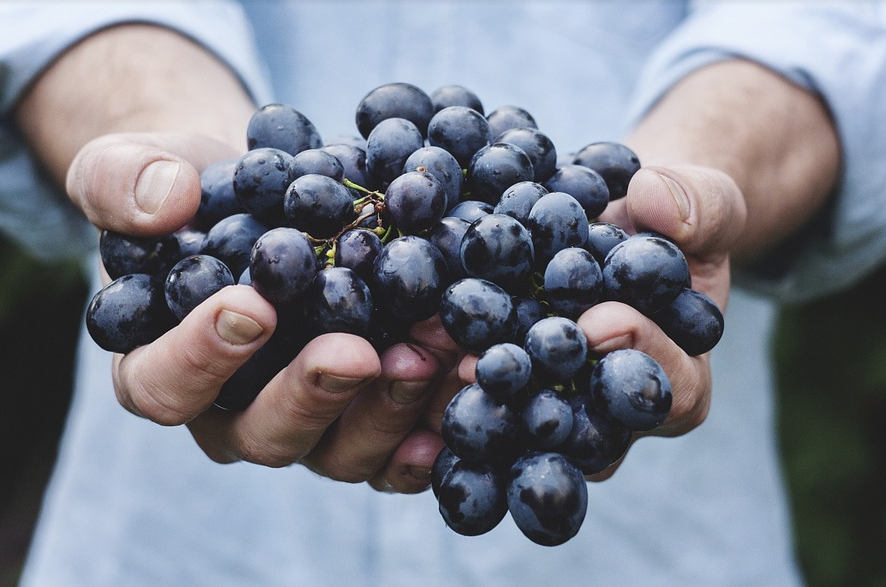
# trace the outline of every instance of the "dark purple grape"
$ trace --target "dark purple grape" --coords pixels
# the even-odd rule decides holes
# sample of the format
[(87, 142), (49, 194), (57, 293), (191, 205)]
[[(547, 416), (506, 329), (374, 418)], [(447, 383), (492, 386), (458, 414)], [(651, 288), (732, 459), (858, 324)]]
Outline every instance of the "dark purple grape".
[(617, 423), (595, 409), (594, 405), (588, 405), (588, 399), (582, 394), (571, 397), (570, 403), (572, 410), (572, 426), (568, 437), (559, 451), (567, 456), (577, 465), (584, 475), (591, 475), (601, 472), (620, 459), (627, 451), (633, 435), (629, 429)]
[(198, 254), (203, 250), (206, 237), (206, 232), (189, 227), (185, 227), (173, 233), (173, 235), (179, 244), (179, 260), (191, 255)]
[(533, 116), (524, 108), (513, 105), (505, 105), (497, 108), (488, 114), (486, 118), (493, 138), (497, 137), (506, 131), (513, 128), (539, 128)]
[(527, 155), (520, 147), (507, 143), (493, 143), (479, 149), (471, 159), (467, 166), (466, 181), (467, 189), (472, 199), (484, 201), (494, 205), (499, 201), (504, 191), (511, 186), (519, 182), (532, 180), (534, 175), (532, 163)]
[(408, 171), (393, 179), (385, 192), (385, 207), (394, 225), (403, 234), (416, 234), (426, 230), (441, 220), (446, 210), (447, 198), (443, 185), (435, 176), (428, 172), (422, 171)]
[(296, 228), (317, 239), (331, 238), (341, 232), (344, 226), (356, 218), (352, 193), (340, 182), (330, 177), (317, 174), (309, 174), (297, 178), (286, 188), (283, 209), (292, 227)]
[(378, 235), (369, 230), (358, 228), (346, 231), (339, 237), (335, 248), (334, 259), (335, 266), (348, 267), (368, 283), (372, 278), (374, 263), (376, 258), (384, 246)]
[(547, 310), (540, 301), (531, 297), (515, 296), (512, 299), (517, 327), (514, 340), (522, 342), (531, 327), (537, 322), (546, 316)]
[(188, 314), (198, 305), (223, 288), (234, 284), (234, 278), (229, 268), (221, 261), (208, 255), (196, 254), (185, 258), (178, 262), (170, 271), (165, 281), (165, 298), (171, 312), (178, 320), (182, 320)]
[(616, 225), (608, 222), (597, 221), (589, 224), (588, 240), (584, 248), (590, 252), (601, 266), (603, 265), (605, 258), (613, 247), (629, 237), (628, 233)]
[(652, 315), (652, 318), (660, 328), (690, 356), (696, 356), (712, 350), (722, 337), (724, 326), (724, 318), (717, 304), (707, 296), (691, 288), (685, 288), (671, 303)]
[(575, 164), (582, 165), (592, 169), (602, 176), (608, 188), (610, 201), (622, 198), (626, 195), (628, 185), (635, 172), (640, 169), (641, 165), (638, 157), (631, 149), (620, 143), (608, 141), (590, 143), (578, 151), (573, 160)]
[(430, 97), (436, 112), (450, 106), (464, 106), (477, 110), (480, 114), (484, 114), (484, 109), (481, 101), (475, 93), (466, 87), (456, 84), (448, 84), (438, 88), (431, 93)]
[(605, 210), (609, 201), (609, 193), (606, 183), (598, 173), (586, 167), (579, 165), (567, 165), (559, 168), (544, 182), (544, 186), (551, 192), (564, 192), (573, 196), (582, 206), (588, 219), (596, 218)]
[(499, 343), (491, 346), (480, 354), (475, 368), (476, 382), (497, 401), (506, 403), (526, 388), (530, 381), (532, 374), (531, 360), (523, 348), (512, 343)]
[(99, 244), (99, 252), (104, 267), (111, 280), (130, 274), (141, 273), (157, 276), (163, 279), (168, 271), (181, 257), (180, 243), (176, 237), (172, 234), (153, 237), (139, 237), (108, 230), (103, 230), (100, 235)]
[(228, 159), (215, 162), (203, 170), (200, 175), (201, 191), (201, 201), (197, 211), (191, 222), (196, 228), (205, 231), (223, 218), (238, 213), (246, 212), (236, 195), (234, 189), (234, 173), (239, 163), (239, 159)]
[(506, 487), (504, 478), (494, 467), (485, 463), (470, 463), (460, 460), (452, 465), (441, 481), (437, 495), (440, 514), (449, 528), (464, 536), (477, 536), (488, 532), (497, 526), (507, 513)]
[(524, 348), (532, 360), (533, 376), (540, 381), (550, 383), (566, 383), (583, 368), (587, 359), (587, 338), (579, 326), (572, 320), (559, 316), (545, 317), (530, 328), (525, 339)]
[(152, 342), (169, 330), (174, 325), (175, 320), (166, 303), (162, 279), (146, 274), (130, 274), (119, 277), (107, 284), (94, 295), (87, 308), (86, 315), (87, 330), (94, 342), (104, 350), (116, 353), (127, 353), (138, 347)]
[(449, 280), (454, 281), (467, 276), (461, 263), (461, 246), (463, 237), (471, 223), (464, 219), (451, 216), (443, 218), (425, 233), (424, 238), (436, 246), (442, 254), (446, 262)]
[(457, 455), (445, 445), (435, 459), (431, 471), (431, 478), (430, 482), (432, 490), (435, 496), (439, 496), (439, 488), (445, 475), (449, 472), (454, 464), (460, 460)]
[(546, 546), (555, 546), (565, 543), (576, 535), (582, 526), (587, 511), (587, 484), (580, 470), (561, 454), (548, 452), (536, 452), (520, 457), (511, 467), (507, 490), (508, 509), (517, 527), (533, 542)]
[(493, 213), (494, 209), (493, 205), (489, 203), (476, 200), (464, 200), (449, 210), (447, 216), (455, 217), (464, 219), (469, 222), (473, 222), (482, 216)]
[(253, 288), (269, 301), (277, 305), (290, 303), (298, 299), (311, 283), (318, 271), (318, 263), (313, 247), (304, 234), (297, 229), (288, 227), (278, 227), (263, 234), (256, 241), (251, 251), (249, 269)]
[(557, 252), (545, 268), (543, 285), (545, 299), (556, 313), (575, 320), (585, 311), (603, 299), (603, 281), (602, 272), (599, 265), (592, 255), (582, 248), (570, 247)]
[(373, 178), (366, 165), (366, 153), (365, 148), (345, 143), (334, 143), (323, 146), (321, 150), (335, 156), (343, 166), (343, 178), (367, 189), (376, 189), (378, 183), (377, 179)]
[(538, 450), (555, 450), (565, 443), (570, 436), (573, 424), (573, 411), (569, 401), (556, 392), (550, 389), (542, 389), (531, 397), (522, 410), (522, 429), (527, 439), (527, 443), (530, 448)]
[(428, 241), (418, 236), (408, 235), (389, 242), (379, 254), (374, 264), (374, 276), (371, 286), (375, 300), (397, 319), (409, 322), (415, 322), (429, 318), (436, 313), (440, 306), (440, 300), (447, 283), (446, 264), (442, 254)]
[(300, 112), (288, 105), (282, 104), (268, 104), (257, 110), (252, 116), (247, 127), (247, 146), (249, 150), (267, 147), (282, 150), (293, 156), (304, 150), (312, 148), (321, 148), (322, 140), (316, 128), (310, 120)]
[(622, 302), (630, 305), (646, 315), (651, 316), (672, 302), (691, 281), (687, 260), (678, 247), (666, 238), (650, 234), (637, 234), (612, 247), (602, 266), (605, 294), (608, 299)]
[(292, 158), (291, 165), (291, 177), (293, 180), (304, 175), (313, 174), (324, 175), (341, 182), (344, 176), (344, 167), (340, 160), (333, 154), (326, 150), (320, 149), (308, 149), (299, 153)]
[(563, 192), (551, 192), (541, 197), (532, 208), (526, 224), (531, 233), (535, 252), (536, 264), (543, 268), (558, 251), (570, 247), (581, 247), (587, 242), (588, 222), (586, 214), (578, 201), (570, 195)]
[(534, 264), (534, 252), (532, 238), (527, 229), (518, 221), (510, 216), (502, 214), (488, 214), (473, 222), (466, 231), (461, 243), (460, 256), (463, 269), (468, 276), (485, 279), (497, 284), (512, 294), (527, 293)]
[(241, 213), (224, 218), (214, 225), (207, 233), (203, 248), (201, 252), (219, 259), (227, 265), (233, 275), (240, 275), (249, 265), (252, 248), (257, 239), (268, 230), (267, 226), (252, 215), (247, 213)]
[(495, 207), (493, 212), (510, 215), (525, 225), (526, 225), (532, 206), (544, 195), (549, 191), (542, 185), (533, 181), (524, 181), (514, 184), (505, 190)]
[(358, 105), (356, 111), (356, 121), (357, 129), (364, 138), (368, 138), (373, 130), (384, 120), (392, 118), (400, 118), (410, 121), (420, 132), (423, 137), (427, 136), (428, 124), (435, 112), (434, 106), (430, 98), (423, 90), (412, 84), (399, 82), (385, 84), (375, 88), (365, 95)]
[(343, 332), (368, 337), (370, 333), (370, 324), (373, 317), (373, 300), (368, 286), (354, 271), (346, 267), (332, 267), (319, 272), (304, 293), (301, 303), (306, 327), (314, 336), (330, 332)]
[(496, 343), (512, 342), (516, 329), (516, 321), (511, 296), (499, 286), (487, 280), (469, 277), (455, 282), (448, 287), (443, 294), (439, 309), (442, 326), (459, 347), (472, 352), (480, 353)]
[(436, 113), (428, 124), (428, 141), (431, 146), (436, 146), (444, 149), (452, 154), (462, 168), (466, 168), (476, 152), (491, 143), (493, 137), (488, 123), (485, 117), (474, 109), (462, 106), (452, 106), (443, 109)]
[[(540, 183), (544, 182), (553, 175), (557, 167), (557, 152), (553, 141), (545, 134), (536, 128), (526, 127), (510, 128), (494, 138), (494, 142), (511, 144), (516, 146), (526, 153), (531, 162), (533, 170), (533, 181)], [(557, 189), (551, 189), (548, 191), (568, 191)]]
[(384, 182), (390, 182), (402, 173), (408, 157), (415, 151), (424, 145), (424, 139), (418, 127), (409, 120), (402, 118), (388, 118), (378, 123), (369, 135), (366, 148), (367, 157), (366, 161), (367, 167), (371, 174)]
[(609, 417), (628, 429), (636, 431), (649, 431), (660, 425), (668, 416), (672, 403), (672, 390), (666, 374), (659, 364), (647, 354), (635, 349), (620, 349), (608, 353), (599, 360), (590, 377), (590, 390), (596, 404), (604, 407)]
[(243, 208), (268, 226), (280, 225), (284, 222), (283, 207), (284, 194), (293, 178), (291, 172), (292, 155), (282, 150), (266, 147), (250, 150), (239, 159), (234, 173), (233, 182), (235, 195)]
[(427, 146), (419, 149), (412, 153), (405, 162), (403, 172), (416, 171), (425, 171), (436, 177), (442, 184), (446, 197), (446, 210), (453, 208), (460, 200), (464, 182), (464, 177), (461, 167), (456, 159), (447, 151), (439, 147)]
[(464, 387), (452, 398), (444, 411), (441, 423), (442, 436), (445, 443), (463, 462), (499, 464), (507, 463), (514, 458), (517, 447), (517, 437), (519, 430), (519, 416), (508, 404), (499, 402), (481, 388), (479, 384), (474, 383)]

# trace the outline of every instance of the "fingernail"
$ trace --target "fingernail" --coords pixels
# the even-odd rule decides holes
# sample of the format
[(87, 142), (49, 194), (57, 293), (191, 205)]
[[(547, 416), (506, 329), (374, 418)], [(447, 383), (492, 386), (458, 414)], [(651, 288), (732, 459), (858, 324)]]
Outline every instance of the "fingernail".
[(352, 390), (363, 383), (366, 380), (338, 376), (325, 373), (320, 373), (318, 383), (321, 388), (331, 393), (342, 393)]
[(598, 354), (604, 354), (616, 350), (628, 348), (632, 348), (633, 344), (633, 336), (630, 334), (624, 334), (611, 338), (593, 346), (592, 351)]
[(389, 387), (388, 391), (392, 400), (397, 404), (406, 405), (414, 402), (423, 396), (428, 385), (426, 381), (411, 382), (403, 381), (394, 381)]
[(429, 481), (431, 476), (431, 469), (422, 467), (410, 466), (407, 469), (408, 474), (415, 479), (421, 481)]
[(222, 310), (219, 314), (216, 320), (216, 330), (219, 336), (226, 341), (232, 344), (239, 345), (251, 343), (262, 335), (264, 329), (258, 322), (247, 316), (227, 310)]
[(160, 160), (150, 164), (143, 170), (138, 179), (135, 188), (135, 199), (138, 206), (145, 212), (149, 214), (156, 214), (161, 208), (170, 193), (181, 168), (180, 162)]
[(678, 208), (682, 220), (684, 221), (688, 220), (690, 213), (690, 203), (688, 197), (682, 187), (674, 180), (662, 174), (659, 174), (662, 179), (669, 190)]

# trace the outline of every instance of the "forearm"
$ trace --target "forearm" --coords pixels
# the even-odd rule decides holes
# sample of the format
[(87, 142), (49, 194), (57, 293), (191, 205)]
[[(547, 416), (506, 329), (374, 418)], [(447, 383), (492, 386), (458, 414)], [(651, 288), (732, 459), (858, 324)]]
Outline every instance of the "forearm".
[(710, 65), (691, 74), (671, 89), (640, 123), (626, 141), (635, 149), (644, 164), (696, 164), (721, 170), (730, 176), (742, 191), (747, 207), (747, 224), (733, 250), (733, 257), (740, 262), (755, 257), (800, 227), (813, 216), (836, 186), (840, 164), (840, 149), (834, 126), (825, 107), (818, 97), (752, 62), (733, 60)]
[(91, 139), (109, 133), (135, 131), (175, 131), (205, 134), (241, 150), (245, 149), (245, 127), (255, 107), (239, 80), (226, 65), (200, 46), (173, 31), (150, 25), (128, 24), (106, 29), (87, 38), (67, 51), (33, 84), (16, 109), (16, 118), (25, 136), (54, 179), (62, 186), (68, 168), (78, 150)]

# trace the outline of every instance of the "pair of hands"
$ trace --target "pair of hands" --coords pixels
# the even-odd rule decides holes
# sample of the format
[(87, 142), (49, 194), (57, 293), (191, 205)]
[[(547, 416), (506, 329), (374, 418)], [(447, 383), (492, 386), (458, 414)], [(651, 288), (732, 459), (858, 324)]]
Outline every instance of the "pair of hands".
[[(187, 425), (199, 447), (218, 463), (242, 460), (278, 467), (298, 462), (327, 477), (350, 482), (366, 481), (378, 490), (413, 493), (428, 487), (431, 464), (442, 446), (439, 421), (450, 397), (472, 378), (475, 358), (459, 350), (435, 317), (412, 327), (413, 344), (398, 344), (379, 356), (367, 341), (349, 334), (328, 334), (311, 341), (290, 365), (281, 371), (243, 413), (225, 412), (212, 405), (223, 382), (268, 340), (277, 322), (274, 308), (249, 286), (233, 286), (216, 293), (159, 340), (113, 359), (113, 382), (119, 402), (129, 411), (163, 425)], [(96, 226), (136, 235), (164, 234), (179, 229), (193, 216), (200, 199), (199, 172), (215, 160), (239, 156), (227, 145), (199, 135), (167, 133), (110, 134), (91, 141), (80, 150), (69, 169), (66, 188), (70, 197)], [(729, 253), (744, 228), (746, 212), (742, 194), (730, 177), (714, 169), (688, 166), (646, 167), (636, 174), (626, 198), (612, 203), (601, 218), (631, 230), (654, 230), (673, 238), (688, 257), (694, 286), (725, 308), (729, 286)], [(590, 350), (599, 353), (630, 347), (644, 351), (660, 363), (673, 383), (674, 399), (670, 417), (654, 434), (672, 436), (688, 432), (704, 420), (711, 398), (712, 382), (708, 355), (689, 357), (647, 318), (622, 303), (606, 302), (589, 309), (578, 321), (588, 338)], [(607, 478), (618, 464), (594, 478)]]

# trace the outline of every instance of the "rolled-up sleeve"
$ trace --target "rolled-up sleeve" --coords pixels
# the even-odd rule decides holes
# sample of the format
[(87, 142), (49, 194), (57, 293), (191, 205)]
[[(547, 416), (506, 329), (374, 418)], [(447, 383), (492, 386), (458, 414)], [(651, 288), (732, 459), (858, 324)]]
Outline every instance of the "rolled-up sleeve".
[(886, 31), (883, 5), (872, 2), (699, 2), (688, 18), (665, 40), (645, 69), (630, 116), (637, 121), (668, 89), (687, 74), (707, 64), (734, 57), (756, 61), (797, 84), (819, 94), (833, 115), (842, 150), (842, 175), (837, 193), (821, 219), (806, 231), (800, 245), (792, 241), (791, 251), (777, 251), (772, 254), (791, 261), (779, 271), (740, 271), (736, 276), (736, 282), (789, 301), (805, 300), (843, 288), (862, 277), (886, 259)]
[(206, 0), (145, 2), (116, 0), (84, 2), (72, 1), (18, 2), (0, 3), (0, 230), (21, 244), (36, 257), (47, 260), (81, 254), (95, 246), (95, 234), (64, 196), (41, 172), (11, 120), (12, 110), (31, 83), (65, 50), (97, 31), (115, 25), (134, 22), (155, 24), (173, 29), (202, 45), (231, 67), (258, 104), (268, 101), (271, 92), (267, 74), (255, 48), (249, 23), (238, 3), (219, 0)]

